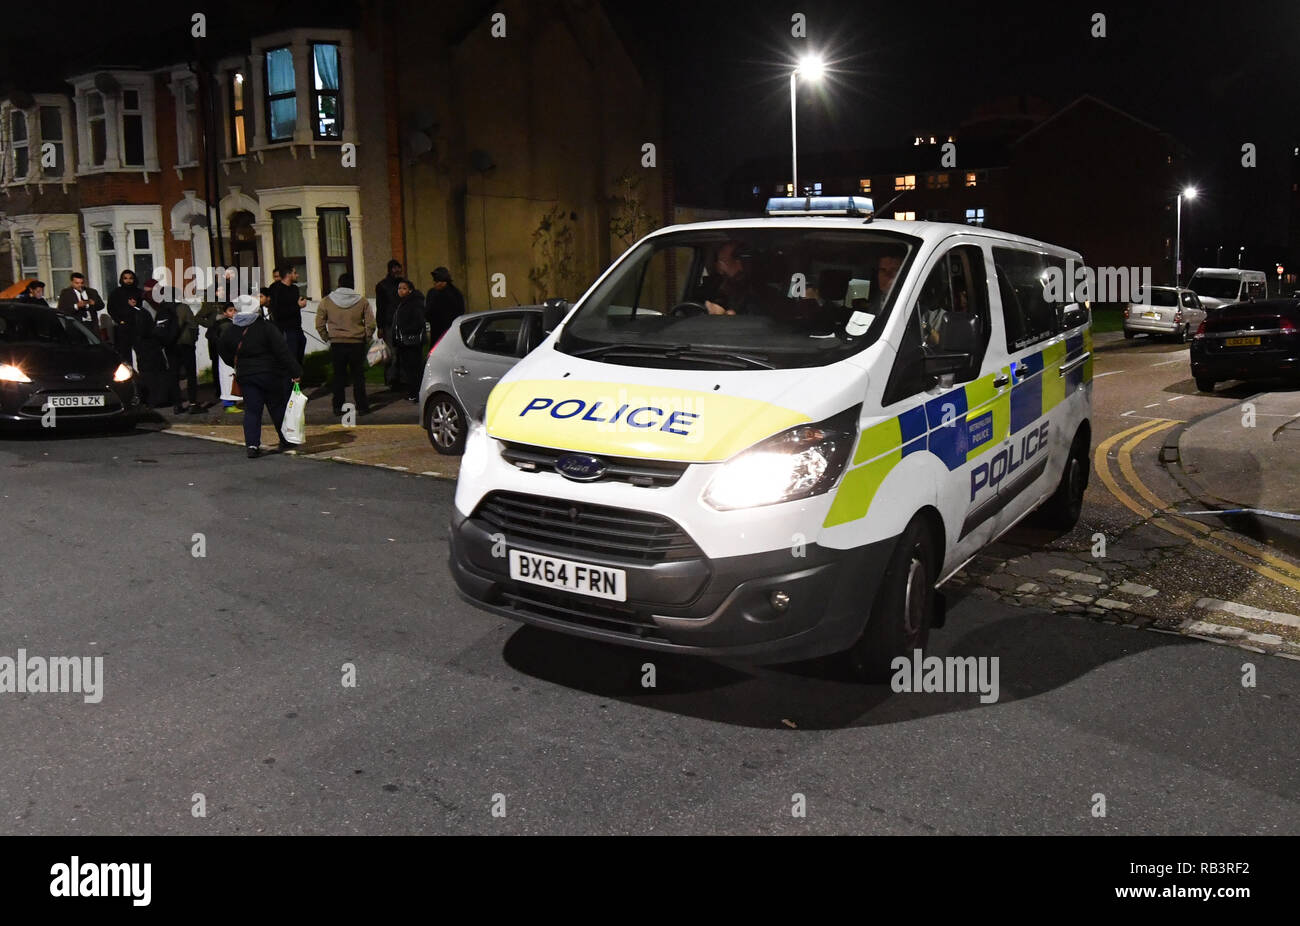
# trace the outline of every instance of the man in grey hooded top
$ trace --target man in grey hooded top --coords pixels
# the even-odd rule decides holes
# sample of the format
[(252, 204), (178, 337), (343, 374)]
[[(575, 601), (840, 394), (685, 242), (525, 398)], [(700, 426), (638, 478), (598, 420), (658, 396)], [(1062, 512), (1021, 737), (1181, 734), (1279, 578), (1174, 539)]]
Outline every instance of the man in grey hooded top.
[(318, 334), (329, 346), (333, 371), (333, 413), (341, 416), (345, 399), (345, 384), (350, 376), (357, 413), (366, 414), (369, 410), (364, 378), (367, 349), (376, 329), (376, 321), (370, 303), (353, 289), (354, 281), (351, 273), (342, 273), (339, 278), (339, 286), (318, 304), (315, 324)]

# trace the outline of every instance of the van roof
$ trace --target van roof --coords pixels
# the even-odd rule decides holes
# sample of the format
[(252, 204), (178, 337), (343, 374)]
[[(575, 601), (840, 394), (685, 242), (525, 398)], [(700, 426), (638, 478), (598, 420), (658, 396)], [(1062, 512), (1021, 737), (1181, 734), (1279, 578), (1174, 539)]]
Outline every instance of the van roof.
[(871, 230), (893, 232), (919, 238), (926, 244), (932, 245), (955, 235), (974, 236), (1023, 245), (1082, 261), (1081, 255), (1076, 251), (1034, 239), (984, 227), (955, 223), (874, 219), (867, 223), (860, 217), (822, 216), (774, 216), (712, 221), (669, 226), (652, 233), (649, 237), (688, 230), (746, 230), (772, 228)]
[(1219, 268), (1207, 267), (1196, 270), (1192, 277), (1199, 276), (1238, 277), (1248, 274), (1263, 274), (1263, 271), (1238, 268)]

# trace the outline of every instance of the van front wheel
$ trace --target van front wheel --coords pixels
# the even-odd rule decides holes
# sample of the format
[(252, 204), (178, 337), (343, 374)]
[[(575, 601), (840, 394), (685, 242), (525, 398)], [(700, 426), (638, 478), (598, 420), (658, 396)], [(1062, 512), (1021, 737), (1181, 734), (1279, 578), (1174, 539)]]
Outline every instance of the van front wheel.
[(865, 682), (885, 682), (893, 672), (890, 664), (899, 656), (911, 658), (915, 650), (924, 650), (935, 612), (935, 586), (939, 565), (933, 532), (924, 519), (918, 516), (910, 523), (901, 536), (885, 573), (862, 636), (848, 652), (850, 665), (857, 676)]
[(1083, 434), (1078, 434), (1073, 444), (1056, 491), (1042, 506), (1038, 513), (1038, 519), (1044, 526), (1061, 531), (1072, 530), (1080, 516), (1089, 475), (1088, 446)]

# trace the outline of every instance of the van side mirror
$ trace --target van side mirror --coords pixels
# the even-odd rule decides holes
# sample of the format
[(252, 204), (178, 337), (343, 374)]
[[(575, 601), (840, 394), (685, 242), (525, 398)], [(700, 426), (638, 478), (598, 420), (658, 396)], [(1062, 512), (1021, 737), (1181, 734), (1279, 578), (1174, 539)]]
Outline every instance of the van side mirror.
[(544, 334), (550, 334), (561, 323), (572, 307), (570, 303), (561, 298), (553, 298), (544, 301), (542, 305), (542, 329)]

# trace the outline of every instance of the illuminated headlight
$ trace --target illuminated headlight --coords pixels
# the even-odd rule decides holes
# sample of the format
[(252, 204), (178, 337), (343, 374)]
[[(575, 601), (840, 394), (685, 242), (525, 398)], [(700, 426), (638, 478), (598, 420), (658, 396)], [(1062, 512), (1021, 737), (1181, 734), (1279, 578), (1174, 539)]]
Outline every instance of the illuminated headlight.
[(719, 511), (763, 506), (805, 498), (826, 492), (836, 482), (846, 463), (854, 441), (854, 431), (845, 424), (856, 420), (858, 411), (854, 409), (851, 416), (843, 415), (819, 424), (797, 426), (765, 440), (726, 462), (710, 482), (703, 496), (704, 502)]
[(119, 383), (127, 381), (133, 376), (133, 372), (131, 368), (125, 364), (119, 364), (113, 376), (114, 381)]
[(19, 383), (29, 383), (33, 381), (17, 366), (10, 364), (0, 364), (0, 381)]
[(494, 443), (487, 433), (486, 428), (482, 421), (473, 421), (469, 427), (459, 469), (460, 475), (481, 475), (486, 468), (489, 459), (490, 445)]

